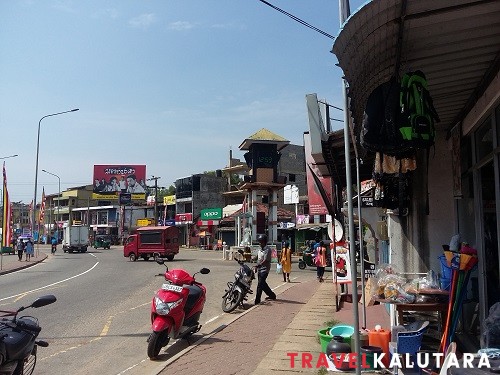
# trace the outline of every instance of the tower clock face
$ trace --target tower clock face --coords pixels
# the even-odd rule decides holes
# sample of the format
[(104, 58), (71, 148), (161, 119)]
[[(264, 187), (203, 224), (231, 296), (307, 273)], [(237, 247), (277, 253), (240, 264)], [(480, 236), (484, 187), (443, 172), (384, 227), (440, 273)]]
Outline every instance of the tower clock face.
[(257, 161), (256, 160), (257, 167), (272, 168), (273, 166), (273, 157), (271, 152), (262, 152), (258, 154)]

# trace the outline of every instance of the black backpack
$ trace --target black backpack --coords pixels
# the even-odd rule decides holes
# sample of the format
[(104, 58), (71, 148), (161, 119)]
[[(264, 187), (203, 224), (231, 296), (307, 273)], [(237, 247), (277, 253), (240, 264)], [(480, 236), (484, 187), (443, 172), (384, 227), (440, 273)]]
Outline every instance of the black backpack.
[(427, 81), (423, 72), (418, 70), (404, 74), (401, 81), (400, 98), (399, 102), (401, 113), (400, 121), (401, 121), (399, 130), (404, 140), (413, 147), (417, 148), (428, 149), (434, 144), (435, 134), (435, 130), (434, 123), (440, 121), (438, 115), (433, 105), (433, 101), (427, 88)]
[(411, 144), (405, 141), (400, 130), (401, 117), (400, 104), (400, 92), (401, 86), (397, 78), (393, 77), (388, 81), (380, 85), (372, 91), (367, 100), (360, 135), (360, 144), (365, 150), (373, 152), (380, 152), (391, 155), (400, 155), (406, 152), (411, 148)]

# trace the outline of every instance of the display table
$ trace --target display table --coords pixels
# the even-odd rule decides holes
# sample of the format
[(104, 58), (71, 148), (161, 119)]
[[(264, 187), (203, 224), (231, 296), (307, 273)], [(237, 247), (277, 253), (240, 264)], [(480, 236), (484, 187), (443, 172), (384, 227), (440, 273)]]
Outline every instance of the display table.
[(397, 313), (398, 320), (396, 324), (404, 324), (404, 312), (412, 311), (413, 312), (438, 312), (440, 315), (441, 323), (441, 327), (444, 327), (446, 322), (446, 317), (448, 309), (448, 303), (439, 303), (435, 302), (427, 303), (398, 303), (394, 301), (385, 299), (381, 299), (377, 298), (376, 301), (383, 303), (389, 303), (393, 305)]

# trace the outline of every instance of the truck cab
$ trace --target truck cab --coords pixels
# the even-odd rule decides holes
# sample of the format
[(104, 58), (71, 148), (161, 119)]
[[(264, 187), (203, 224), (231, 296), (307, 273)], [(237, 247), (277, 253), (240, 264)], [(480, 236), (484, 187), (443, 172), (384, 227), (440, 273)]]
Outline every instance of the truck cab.
[(142, 227), (137, 229), (136, 233), (131, 235), (125, 240), (124, 247), (124, 257), (128, 257), (130, 261), (136, 261), (139, 257), (145, 260), (149, 260), (150, 257), (157, 258), (165, 258), (170, 261), (173, 261), (175, 255), (179, 253), (179, 229), (174, 226), (149, 226), (147, 227)]

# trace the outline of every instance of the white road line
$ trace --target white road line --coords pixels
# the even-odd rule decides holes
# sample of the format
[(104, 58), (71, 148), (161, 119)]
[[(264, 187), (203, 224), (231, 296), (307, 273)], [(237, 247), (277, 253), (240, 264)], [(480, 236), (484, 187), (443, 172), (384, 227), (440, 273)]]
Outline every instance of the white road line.
[[(0, 301), (2, 301), (14, 298), (21, 296), (41, 290), (51, 287), (70, 280), (81, 276), (89, 272), (95, 268), (99, 263), (99, 261), (97, 261), (91, 268), (81, 273), (57, 282), (44, 286), (25, 292), (21, 293), (11, 296), (0, 299)], [(93, 254), (89, 254), (91, 255), (95, 257)]]

